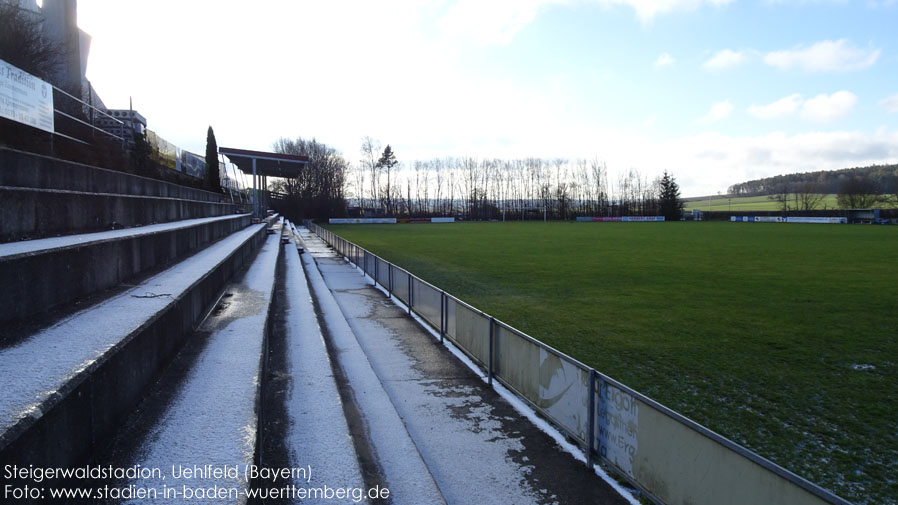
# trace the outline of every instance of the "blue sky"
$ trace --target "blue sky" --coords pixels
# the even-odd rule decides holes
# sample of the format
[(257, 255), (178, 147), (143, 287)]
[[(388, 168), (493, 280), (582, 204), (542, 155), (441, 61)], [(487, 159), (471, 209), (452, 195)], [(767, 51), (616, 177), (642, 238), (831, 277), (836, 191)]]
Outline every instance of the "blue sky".
[[(676, 175), (686, 196), (716, 193), (736, 182), (775, 174), (898, 161), (898, 2), (891, 0), (850, 1), (804, 0), (789, 1), (693, 0), (472, 1), (320, 2), (212, 2), (80, 0), (79, 25), (93, 36), (88, 76), (109, 107), (127, 107), (129, 95), (155, 132), (184, 148), (203, 153), (206, 126), (213, 125), (220, 145), (266, 150), (277, 137), (316, 137), (357, 161), (362, 136), (369, 135), (393, 146), (401, 162), (438, 156), (600, 158), (616, 173), (634, 168), (651, 178), (667, 169)], [(205, 80), (211, 70), (219, 77), (212, 87)]]

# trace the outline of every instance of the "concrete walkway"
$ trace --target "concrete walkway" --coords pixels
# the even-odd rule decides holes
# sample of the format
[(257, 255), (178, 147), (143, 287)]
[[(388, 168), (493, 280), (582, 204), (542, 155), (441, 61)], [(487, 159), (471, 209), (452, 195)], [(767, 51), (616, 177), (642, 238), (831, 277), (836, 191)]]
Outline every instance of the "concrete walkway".
[[(374, 377), (363, 377), (347, 373), (351, 386), (365, 396), (372, 390), (382, 390), (391, 410), (395, 411), (417, 454), (394, 455), (372, 433), (372, 442), (390, 485), (399, 482), (407, 487), (412, 478), (420, 485), (425, 471), (431, 476), (442, 500), (450, 504), (551, 504), (623, 504), (628, 502), (584, 464), (562, 450), (554, 440), (524, 417), (436, 339), (378, 289), (358, 270), (333, 253), (318, 237), (300, 227), (301, 238), (307, 251), (305, 265), (315, 296), (319, 299), (332, 298), (341, 314), (327, 314), (335, 309), (321, 306), (329, 325), (347, 321), (351, 333), (340, 330), (339, 355), (353, 354), (352, 361), (368, 363)], [(437, 503), (436, 498), (422, 498), (415, 489), (392, 489), (395, 503)], [(379, 399), (376, 411), (367, 410), (373, 406), (358, 402), (368, 423), (376, 424), (386, 408)], [(344, 347), (354, 339), (363, 356)], [(318, 274), (324, 283), (313, 280)]]

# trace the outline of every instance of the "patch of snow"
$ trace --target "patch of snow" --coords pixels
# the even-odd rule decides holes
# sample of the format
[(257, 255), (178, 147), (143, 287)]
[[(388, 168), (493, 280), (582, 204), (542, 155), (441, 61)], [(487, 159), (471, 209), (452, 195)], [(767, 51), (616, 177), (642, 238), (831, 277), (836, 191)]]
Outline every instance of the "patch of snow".
[[(371, 440), (383, 469), (393, 502), (399, 505), (403, 503), (445, 503), (439, 489), (407, 431), (403, 422), (376, 375), (319, 271), (312, 256), (305, 253), (302, 259), (308, 273), (308, 278), (316, 297), (338, 357), (338, 362), (346, 375), (359, 408), (365, 417)], [(315, 240), (309, 237), (306, 245)]]
[[(264, 225), (252, 225), (219, 241), (161, 273), (146, 280), (128, 291), (72, 315), (45, 329), (16, 345), (0, 350), (0, 415), (0, 433), (29, 415), (39, 416), (42, 404), (82, 372), (97, 365), (99, 359), (112, 350), (149, 319), (161, 311), (179, 297), (194, 283), (220, 263)], [(146, 297), (147, 293), (165, 293), (171, 295), (162, 297)]]
[[(256, 442), (257, 420), (256, 404), (266, 321), (274, 285), (275, 271), (280, 245), (278, 236), (269, 236), (255, 260), (239, 284), (231, 289), (242, 308), (238, 314), (232, 316), (227, 310), (215, 317), (225, 320), (233, 318), (214, 330), (171, 405), (147, 437), (134, 462), (145, 468), (163, 468), (162, 480), (144, 479), (130, 483), (139, 486), (152, 486), (163, 489), (166, 473), (174, 466), (190, 467), (209, 465), (220, 467), (237, 465), (240, 471), (236, 475), (220, 478), (201, 476), (175, 483), (197, 488), (209, 488), (213, 486), (244, 490), (249, 484), (244, 477), (243, 468), (253, 463)], [(235, 499), (223, 500), (216, 503), (245, 503), (247, 497), (241, 494)], [(164, 500), (160, 503), (182, 503), (184, 499)]]
[(15, 255), (41, 252), (54, 249), (81, 246), (97, 242), (145, 235), (159, 232), (176, 230), (213, 222), (239, 218), (246, 215), (231, 215), (183, 220), (173, 222), (148, 225), (130, 228), (83, 234), (47, 238), (0, 244), (0, 259)]
[[(289, 419), (286, 441), (291, 467), (311, 466), (313, 485), (320, 486), (362, 488), (364, 483), (334, 377), (331, 363), (317, 319), (300, 257), (294, 247), (287, 247), (285, 252), (286, 270), (286, 363), (291, 382), (285, 402)], [(317, 503), (311, 499), (303, 502)]]

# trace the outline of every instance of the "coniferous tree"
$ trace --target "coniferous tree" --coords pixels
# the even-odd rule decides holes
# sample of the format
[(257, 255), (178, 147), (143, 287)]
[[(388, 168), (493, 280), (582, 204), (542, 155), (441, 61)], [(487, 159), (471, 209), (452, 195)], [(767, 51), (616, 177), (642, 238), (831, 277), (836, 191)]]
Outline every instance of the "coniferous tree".
[(399, 163), (390, 145), (387, 145), (376, 165), (383, 171), (386, 176), (386, 185), (382, 191), (382, 197), (383, 207), (387, 215), (392, 216), (395, 212), (395, 201), (394, 197), (395, 189), (392, 180), (392, 175), (394, 167)]
[(219, 168), (220, 169), (217, 144), (212, 127), (210, 125), (207, 131), (207, 141), (205, 157), (206, 167), (206, 185), (209, 190), (215, 192), (220, 192), (221, 188)]
[(680, 197), (680, 192), (679, 187), (672, 175), (665, 171), (660, 181), (659, 200), (659, 207), (660, 213), (664, 216), (666, 221), (676, 221), (680, 220), (684, 205)]

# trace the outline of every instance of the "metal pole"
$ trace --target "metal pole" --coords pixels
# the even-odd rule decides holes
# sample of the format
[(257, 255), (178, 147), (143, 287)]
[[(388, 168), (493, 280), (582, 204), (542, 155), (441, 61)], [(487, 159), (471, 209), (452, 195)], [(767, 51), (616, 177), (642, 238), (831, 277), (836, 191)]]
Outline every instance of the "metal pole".
[(595, 434), (595, 397), (596, 372), (594, 369), (590, 369), (589, 374), (589, 399), (588, 404), (589, 408), (588, 417), (588, 428), (586, 452), (586, 463), (587, 467), (592, 468), (593, 462), (593, 454)]
[(392, 297), (393, 285), (393, 265), (392, 263), (388, 263), (388, 282), (389, 286), (388, 291), (390, 297)]
[(442, 344), (444, 342), (445, 326), (445, 320), (446, 316), (445, 311), (445, 306), (446, 302), (445, 297), (445, 292), (441, 290), (441, 297), (440, 301), (441, 305), (440, 318), (440, 340)]
[(91, 135), (92, 139), (96, 138), (95, 137), (94, 118), (94, 109), (92, 103), (92, 85), (90, 81), (88, 81), (88, 95), (90, 115)]
[(489, 344), (488, 383), (492, 386), (493, 372), (494, 346), (494, 318), (490, 316), (489, 325)]
[(373, 284), (376, 288), (377, 283), (378, 273), (378, 264), (377, 259), (378, 258), (374, 257), (374, 284)]
[(413, 287), (412, 282), (412, 277), (410, 273), (408, 275), (408, 311), (410, 315), (412, 311), (412, 302), (413, 304), (412, 295), (412, 291)]
[(259, 218), (259, 215), (257, 205), (257, 180), (256, 182), (257, 174), (257, 170), (256, 157), (252, 158), (253, 180), (253, 217)]

